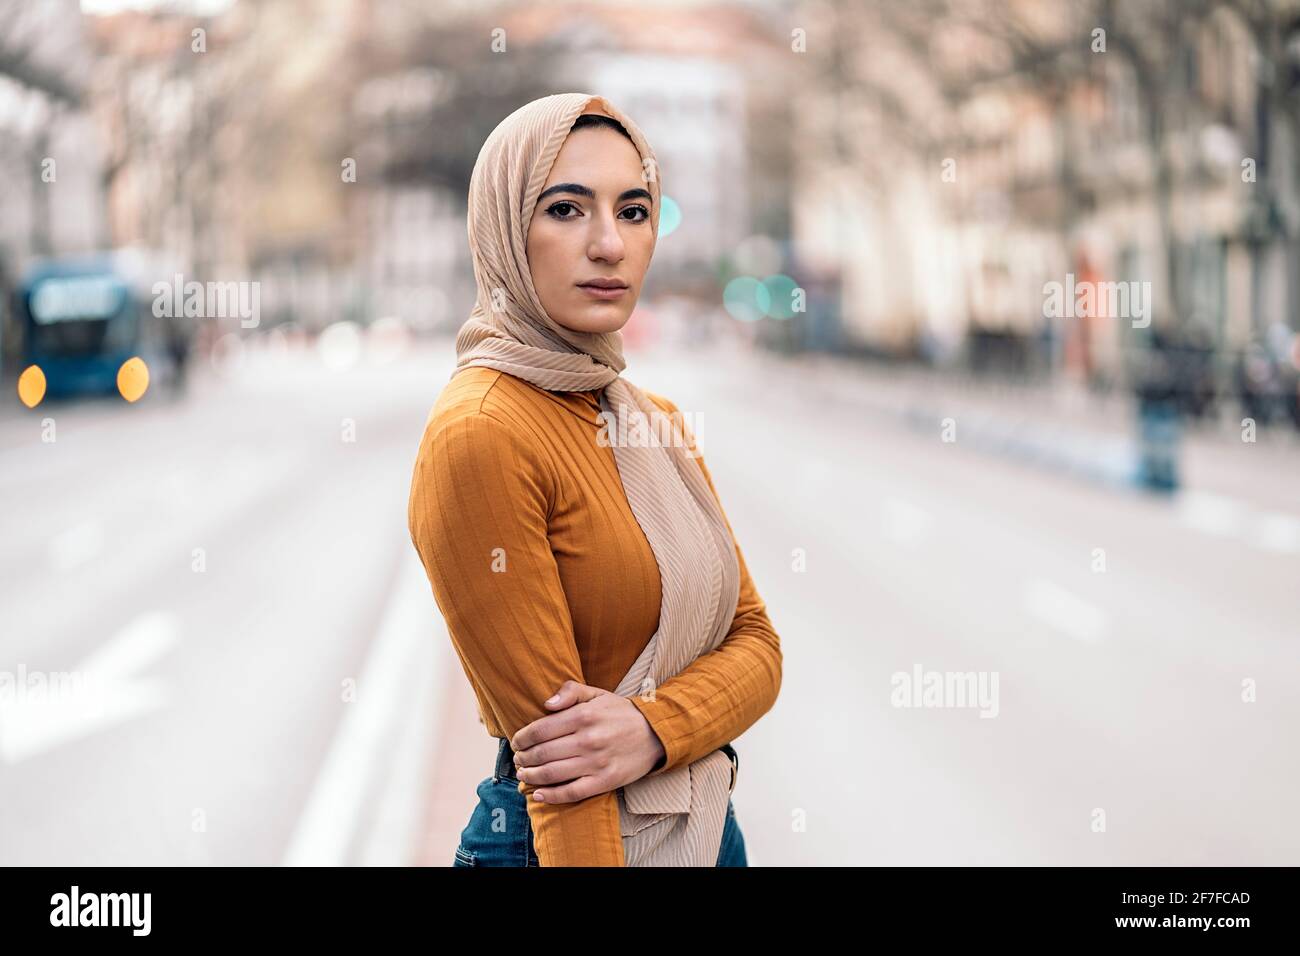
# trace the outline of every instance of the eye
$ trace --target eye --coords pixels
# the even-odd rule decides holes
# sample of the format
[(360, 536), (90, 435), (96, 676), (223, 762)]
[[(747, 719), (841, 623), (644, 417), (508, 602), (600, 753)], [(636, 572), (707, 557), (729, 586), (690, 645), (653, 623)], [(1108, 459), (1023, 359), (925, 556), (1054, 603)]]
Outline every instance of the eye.
[(626, 208), (621, 212), (625, 213), (630, 211), (635, 212), (639, 211), (642, 215), (638, 218), (628, 220), (636, 223), (648, 221), (650, 215), (649, 211), (644, 205), (634, 205)]
[(574, 216), (561, 214), (558, 210), (565, 209), (578, 209), (571, 201), (558, 201), (552, 205), (545, 211), (555, 219), (564, 220), (576, 217)]

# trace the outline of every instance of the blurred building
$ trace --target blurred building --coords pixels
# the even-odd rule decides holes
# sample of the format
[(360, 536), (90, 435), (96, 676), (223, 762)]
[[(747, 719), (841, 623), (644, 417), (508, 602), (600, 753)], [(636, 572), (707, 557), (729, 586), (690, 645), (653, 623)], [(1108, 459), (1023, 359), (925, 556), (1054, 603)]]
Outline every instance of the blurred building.
[(1019, 374), (1065, 372), (1102, 386), (1125, 378), (1125, 355), (1146, 344), (1151, 332), (1122, 317), (1103, 314), (1051, 319), (1044, 312), (1044, 285), (1052, 281), (1150, 282), (1153, 326), (1213, 344), (1225, 375), (1235, 353), (1277, 325), (1300, 330), (1300, 4), (1275, 0), (1248, 9), (1226, 1), (1194, 9), (1166, 0), (1123, 3), (951, 1), (923, 14), (904, 5), (810, 4), (808, 30), (823, 48), (802, 74), (799, 140), (825, 146), (798, 152), (796, 243), (814, 262), (838, 265), (844, 278), (844, 323), (855, 346), (894, 355), (916, 354)]
[(282, 3), (240, 3), (205, 14), (164, 7), (147, 11), (125, 10), (91, 18), (96, 53), (92, 70), (97, 112), (110, 146), (106, 175), (114, 243), (163, 250), (198, 280), (259, 282), (264, 323), (291, 322), (317, 328), (348, 315), (355, 298), (355, 279), (346, 269), (354, 255), (340, 164), (345, 155), (337, 129), (347, 118), (338, 108), (353, 77), (347, 68), (347, 45), (358, 21), (358, 3), (331, 4), (313, 0), (288, 0)]
[[(501, 119), (529, 100), (558, 91), (581, 90), (604, 94), (634, 118), (655, 146), (667, 195), (680, 209), (682, 227), (658, 245), (649, 293), (668, 288), (714, 298), (719, 267), (763, 217), (778, 232), (788, 229), (783, 190), (769, 188), (777, 177), (765, 152), (752, 149), (769, 99), (778, 93), (763, 90), (758, 73), (772, 50), (772, 32), (757, 14), (725, 5), (679, 3), (648, 19), (638, 4), (484, 4), (471, 10), (438, 8), (397, 36), (383, 28), (391, 3), (375, 0), (363, 43), (372, 69), (352, 100), (358, 149), (370, 178), (356, 192), (353, 220), (367, 247), (365, 281), (377, 310), (415, 318), (416, 325), (451, 330), (460, 324), (473, 302), (474, 290), (465, 232), (464, 207), (470, 172), (484, 138)], [(787, 141), (778, 128), (766, 134)]]
[(361, 269), (375, 316), (398, 316), (417, 329), (449, 331), (464, 319), (452, 309), (452, 302), (461, 303), (466, 315), (474, 293), (465, 226), (464, 198), (454, 189), (433, 177), (434, 165), (428, 156), (435, 110), (445, 94), (445, 75), (432, 67), (415, 67), (370, 78), (360, 86), (352, 104), (354, 119), (360, 130), (358, 160), (368, 175), (358, 186), (352, 215), (359, 235), (363, 238)]
[(85, 83), (90, 51), (77, 0), (58, 0), (37, 4), (11, 0), (0, 0), (0, 130), (0, 166), (6, 171), (0, 184), (0, 349), (7, 367), (12, 368), (19, 342), (12, 309), (14, 291), (24, 271), (40, 256), (85, 254), (103, 246), (107, 240), (103, 154)]

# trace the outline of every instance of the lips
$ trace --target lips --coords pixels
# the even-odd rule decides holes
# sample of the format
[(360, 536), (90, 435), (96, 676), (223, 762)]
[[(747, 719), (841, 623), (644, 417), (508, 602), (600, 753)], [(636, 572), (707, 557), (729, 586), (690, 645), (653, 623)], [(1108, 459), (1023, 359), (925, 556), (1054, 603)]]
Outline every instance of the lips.
[(603, 288), (591, 285), (578, 286), (589, 299), (612, 302), (623, 298), (629, 290), (625, 287), (617, 286), (610, 288)]
[(627, 283), (621, 279), (613, 278), (595, 278), (579, 283), (579, 287), (589, 287), (603, 289), (627, 289)]

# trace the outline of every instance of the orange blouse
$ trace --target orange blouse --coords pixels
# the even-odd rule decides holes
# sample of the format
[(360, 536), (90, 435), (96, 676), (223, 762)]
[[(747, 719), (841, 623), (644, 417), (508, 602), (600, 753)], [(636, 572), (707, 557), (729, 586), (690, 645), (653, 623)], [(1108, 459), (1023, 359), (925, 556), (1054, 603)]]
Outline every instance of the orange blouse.
[[(612, 692), (657, 629), (662, 586), (655, 557), (626, 499), (611, 446), (599, 444), (599, 391), (553, 393), (497, 370), (473, 366), (454, 375), (431, 410), (416, 458), (408, 508), (409, 528), (459, 658), (477, 698), (480, 719), (492, 736), (509, 738), (526, 725), (551, 713), (543, 704), (568, 678)], [(631, 697), (661, 741), (667, 756), (652, 774), (697, 760), (743, 733), (774, 705), (781, 684), (782, 656), (778, 638), (737, 546), (741, 588), (732, 627), (722, 644), (655, 688), (653, 700)], [(522, 782), (540, 866), (622, 866), (625, 862), (614, 790), (571, 803), (543, 804), (530, 799), (537, 786)], [(666, 398), (649, 395), (667, 413), (678, 411)], [(702, 457), (696, 457), (712, 489), (717, 493)]]

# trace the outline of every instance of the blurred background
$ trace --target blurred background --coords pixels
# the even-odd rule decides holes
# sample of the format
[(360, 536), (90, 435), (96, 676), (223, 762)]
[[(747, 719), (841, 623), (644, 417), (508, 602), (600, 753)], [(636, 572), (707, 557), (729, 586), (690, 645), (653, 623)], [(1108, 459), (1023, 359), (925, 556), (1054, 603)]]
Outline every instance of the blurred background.
[[(868, 2), (416, 2), (412, 0), (0, 0), (0, 864), (448, 864), (494, 754), (406, 530), (407, 491), (425, 417), (454, 368), (453, 336), (475, 299), (464, 221), (469, 174), (484, 138), (511, 110), (540, 95), (575, 90), (603, 94), (640, 124), (659, 156), (665, 200), (656, 258), (626, 336), (629, 379), (688, 409), (738, 539), (784, 645), (785, 677), (778, 705), (741, 738), (736, 806), (752, 865), (988, 864), (1296, 864), (1300, 853), (1293, 797), (1300, 770), (1300, 0), (919, 0)], [(980, 707), (952, 694), (910, 695), (931, 678), (985, 688)]]

